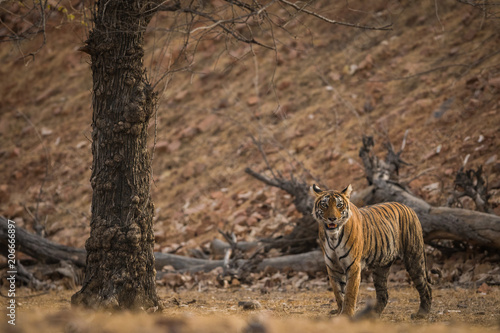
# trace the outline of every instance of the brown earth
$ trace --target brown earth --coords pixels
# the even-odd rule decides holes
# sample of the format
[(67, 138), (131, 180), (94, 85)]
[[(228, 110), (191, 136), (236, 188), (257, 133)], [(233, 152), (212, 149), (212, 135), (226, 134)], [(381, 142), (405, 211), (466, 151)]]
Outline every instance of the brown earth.
[[(189, 70), (179, 72), (159, 84), (161, 98), (156, 121), (150, 125), (153, 152), (156, 250), (189, 255), (202, 252), (210, 255), (209, 244), (221, 229), (234, 232), (240, 240), (254, 240), (260, 237), (279, 236), (291, 231), (298, 216), (288, 194), (260, 183), (244, 173), (245, 166), (264, 171), (264, 160), (248, 135), (261, 139), (270, 164), (279, 171), (339, 189), (351, 182), (355, 190), (367, 186), (358, 154), (362, 135), (374, 135), (377, 152), (384, 151), (382, 144), (389, 139), (398, 148), (408, 130), (403, 159), (411, 164), (400, 172), (415, 193), (435, 205), (445, 205), (457, 171), (467, 160), (467, 168), (483, 166), (490, 184), (493, 205), (499, 214), (500, 80), (499, 23), (475, 8), (451, 0), (437, 3), (419, 2), (407, 3), (375, 1), (361, 6), (357, 1), (326, 6), (325, 15), (368, 24), (393, 22), (392, 31), (371, 31), (335, 26), (304, 16), (288, 25), (291, 35), (276, 30), (278, 53), (215, 38), (201, 42)], [(18, 225), (33, 231), (35, 217), (43, 224), (46, 238), (70, 246), (83, 247), (89, 233), (91, 189), (90, 184), (91, 80), (88, 56), (76, 51), (85, 41), (86, 27), (58, 12), (47, 32), (48, 42), (34, 58), (20, 58), (20, 49), (25, 54), (38, 47), (40, 40), (0, 46), (0, 92), (0, 214), (16, 220)], [(352, 324), (344, 319), (330, 319), (326, 316), (331, 298), (323, 281), (321, 288), (276, 290), (264, 295), (244, 288), (214, 288), (206, 292), (180, 291), (177, 296), (161, 284), (160, 291), (167, 303), (166, 316), (88, 314), (82, 311), (68, 312), (71, 290), (20, 300), (20, 319), (26, 309), (25, 332), (36, 326), (48, 332), (80, 325), (88, 331), (105, 330), (120, 322), (131, 331), (143, 326), (153, 331), (177, 324), (189, 331), (211, 331), (212, 323), (240, 332), (256, 316), (272, 331), (331, 330), (331, 326), (353, 330), (470, 330), (456, 326), (463, 323), (498, 328), (500, 293), (495, 286), (484, 294), (470, 283), (500, 276), (499, 257), (483, 252), (475, 256), (464, 252), (453, 256), (431, 249), (430, 266), (442, 269), (444, 278), (434, 288), (435, 303), (430, 322), (413, 324), (407, 320), (416, 305), (412, 289), (397, 285), (381, 323)], [(160, 29), (170, 14), (162, 13), (150, 27), (146, 60), (154, 83), (166, 69), (181, 41), (175, 34), (171, 39)], [(264, 309), (248, 313), (238, 308), (237, 300), (258, 299)], [(474, 203), (464, 198), (461, 205), (474, 210)], [(181, 300), (180, 306), (172, 303), (173, 296)], [(364, 298), (369, 296), (366, 285), (362, 290)]]
[[(326, 291), (326, 284), (320, 287), (298, 289), (290, 286), (264, 294), (251, 288), (208, 289), (176, 292), (160, 287), (159, 293), (164, 302), (164, 308), (159, 314), (143, 314), (125, 313), (113, 314), (104, 312), (96, 313), (91, 311), (71, 308), (69, 298), (74, 291), (52, 292), (39, 296), (32, 296), (35, 292), (20, 290), (16, 318), (16, 332), (195, 332), (313, 332), (347, 331), (352, 332), (455, 332), (474, 332), (497, 331), (500, 326), (500, 288), (491, 288), (486, 292), (458, 288), (433, 290), (434, 300), (432, 313), (427, 320), (411, 321), (410, 316), (418, 306), (418, 296), (415, 290), (406, 285), (390, 284), (390, 302), (380, 319), (354, 322), (346, 318), (328, 315), (334, 304), (331, 292)], [(361, 284), (359, 307), (363, 308), (368, 300), (375, 297), (373, 289), (369, 284)], [(238, 302), (258, 304), (255, 309), (244, 309)], [(15, 331), (3, 320), (0, 324), (4, 332)]]

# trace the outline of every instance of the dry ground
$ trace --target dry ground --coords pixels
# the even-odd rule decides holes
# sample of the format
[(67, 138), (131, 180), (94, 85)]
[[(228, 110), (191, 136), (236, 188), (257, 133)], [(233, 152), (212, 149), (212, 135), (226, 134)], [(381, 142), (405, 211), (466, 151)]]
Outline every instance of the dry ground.
[[(328, 332), (337, 331), (360, 332), (424, 332), (430, 330), (434, 332), (475, 332), (498, 331), (500, 327), (500, 288), (491, 288), (486, 292), (481, 292), (476, 289), (448, 288), (444, 289), (434, 286), (433, 293), (434, 301), (431, 315), (427, 320), (411, 321), (410, 316), (418, 306), (417, 292), (407, 285), (390, 284), (390, 302), (380, 319), (354, 322), (342, 317), (333, 317), (328, 314), (333, 305), (332, 293), (323, 288), (315, 288), (311, 290), (277, 290), (264, 294), (243, 288), (212, 289), (201, 292), (195, 290), (176, 293), (164, 288), (158, 290), (166, 308), (161, 313), (145, 314), (94, 312), (71, 308), (69, 300), (74, 291), (52, 292), (39, 296), (18, 298), (18, 310), (16, 322), (16, 332), (204, 332)], [(367, 300), (375, 296), (370, 284), (362, 283), (358, 308), (363, 308)], [(244, 310), (238, 305), (238, 301), (259, 301), (261, 308), (253, 310)], [(3, 319), (0, 326), (4, 332), (15, 332)], [(26, 296), (35, 293), (22, 288), (18, 294)]]

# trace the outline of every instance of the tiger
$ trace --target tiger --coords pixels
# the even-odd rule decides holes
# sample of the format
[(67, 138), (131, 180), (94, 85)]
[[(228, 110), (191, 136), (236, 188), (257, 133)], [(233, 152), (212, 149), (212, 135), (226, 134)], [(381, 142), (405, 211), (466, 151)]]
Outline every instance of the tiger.
[(314, 184), (310, 190), (315, 199), (312, 214), (319, 225), (319, 243), (322, 250), (330, 283), (337, 303), (337, 310), (331, 313), (342, 314), (352, 317), (354, 315), (361, 277), (361, 270), (365, 267), (372, 269), (374, 286), (376, 293), (376, 300), (373, 311), (379, 317), (388, 303), (387, 281), (390, 268), (397, 258), (401, 258), (420, 296), (420, 306), (417, 313), (410, 316), (415, 319), (427, 317), (431, 309), (432, 295), (426, 268), (422, 227), (414, 210), (402, 204), (395, 202), (388, 202), (366, 207), (358, 208), (350, 201), (353, 186), (349, 185), (341, 191), (324, 191)]

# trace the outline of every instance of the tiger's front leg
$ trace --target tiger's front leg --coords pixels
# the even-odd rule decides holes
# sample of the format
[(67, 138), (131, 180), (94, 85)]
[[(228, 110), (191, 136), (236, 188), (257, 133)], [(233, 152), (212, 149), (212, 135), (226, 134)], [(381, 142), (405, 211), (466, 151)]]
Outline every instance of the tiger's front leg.
[(361, 277), (361, 264), (355, 262), (350, 268), (347, 274), (347, 282), (346, 293), (342, 310), (341, 314), (344, 314), (350, 317), (354, 315), (356, 306), (357, 299)]
[(330, 314), (339, 314), (342, 312), (343, 308), (345, 289), (346, 284), (345, 279), (345, 275), (337, 273), (333, 271), (327, 266), (327, 270), (330, 284), (333, 290), (335, 298), (337, 305), (337, 309), (330, 312)]

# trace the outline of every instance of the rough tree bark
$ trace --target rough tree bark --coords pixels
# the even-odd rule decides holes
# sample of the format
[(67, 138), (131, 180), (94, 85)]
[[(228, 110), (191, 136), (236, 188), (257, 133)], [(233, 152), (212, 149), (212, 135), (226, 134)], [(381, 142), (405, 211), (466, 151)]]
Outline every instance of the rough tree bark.
[(153, 218), (154, 208), (150, 193), (150, 180), (151, 158), (147, 148), (147, 126), (156, 104), (156, 96), (146, 78), (143, 63), (144, 34), (153, 12), (150, 7), (152, 2), (137, 0), (123, 1), (98, 1), (93, 16), (94, 26), (85, 45), (81, 50), (90, 54), (93, 83), (92, 151), (93, 155), (91, 185), (93, 189), (91, 227), (91, 234), (86, 243), (87, 256), (85, 278), (81, 290), (72, 296), (72, 304), (95, 308), (155, 309), (159, 304), (155, 286)]

